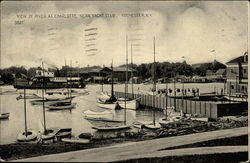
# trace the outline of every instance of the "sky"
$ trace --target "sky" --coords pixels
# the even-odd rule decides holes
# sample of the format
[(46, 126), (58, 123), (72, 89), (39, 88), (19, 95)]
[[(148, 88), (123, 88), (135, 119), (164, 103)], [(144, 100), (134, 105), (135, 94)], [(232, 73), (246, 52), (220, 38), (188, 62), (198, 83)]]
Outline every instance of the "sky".
[[(128, 55), (128, 62), (131, 62), (131, 51), (133, 58), (133, 63), (137, 64), (153, 62), (154, 46), (154, 37), (155, 39), (155, 58), (157, 62), (181, 62), (185, 60), (190, 64), (213, 61), (215, 59), (220, 62), (225, 63), (231, 59), (244, 54), (248, 48), (248, 1), (176, 1), (148, 1), (144, 2), (140, 1), (121, 1), (117, 2), (111, 1), (51, 1), (41, 2), (29, 1), (25, 2), (11, 1), (6, 1), (1, 3), (1, 49), (0, 68), (15, 66), (35, 67), (40, 66), (42, 61), (49, 67), (61, 67), (66, 64), (75, 67), (81, 67), (97, 65), (104, 66), (110, 66), (111, 62), (116, 66), (126, 63), (126, 55)], [(69, 17), (60, 17), (64, 15)]]

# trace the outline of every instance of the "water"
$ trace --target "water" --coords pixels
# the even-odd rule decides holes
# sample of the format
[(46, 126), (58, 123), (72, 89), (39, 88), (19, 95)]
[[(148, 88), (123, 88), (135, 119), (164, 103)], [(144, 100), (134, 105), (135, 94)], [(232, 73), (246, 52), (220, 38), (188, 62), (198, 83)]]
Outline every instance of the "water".
[[(86, 110), (90, 110), (103, 111), (104, 109), (98, 107), (96, 101), (96, 92), (101, 90), (101, 85), (88, 85), (86, 90), (90, 91), (90, 95), (79, 96), (74, 98), (72, 102), (77, 103), (76, 107), (71, 110), (55, 111), (51, 111), (46, 108), (46, 128), (59, 127), (66, 127), (72, 128), (72, 135), (76, 137), (80, 134), (84, 132), (88, 132), (93, 133), (95, 130), (91, 128), (91, 124), (86, 120), (84, 119), (82, 113)], [(15, 94), (5, 95), (0, 95), (0, 113), (10, 112), (10, 117), (6, 120), (0, 120), (0, 144), (6, 144), (16, 142), (16, 137), (19, 132), (24, 130), (24, 100), (16, 100), (16, 97), (20, 95), (17, 93), (23, 92), (23, 90), (19, 90)], [(31, 105), (30, 103), (31, 99), (27, 99), (27, 121), (28, 129), (40, 130), (42, 129), (43, 115), (43, 111), (42, 106), (38, 105)], [(134, 120), (148, 121), (153, 119), (153, 111), (148, 109), (140, 109), (136, 111), (131, 110), (127, 110), (127, 124), (132, 124)], [(185, 84), (185, 88), (199, 88), (201, 93), (207, 92), (211, 92), (215, 90), (220, 91), (220, 89), (224, 87), (223, 83), (218, 83), (198, 84), (189, 83)], [(118, 110), (112, 112), (117, 120), (124, 120), (124, 110)], [(139, 87), (140, 90), (148, 90), (153, 87), (150, 85), (136, 84), (134, 86), (135, 94)], [(11, 86), (1, 86), (1, 92), (12, 90), (16, 90)], [(117, 91), (124, 91), (124, 85), (118, 84), (113, 87)], [(156, 120), (164, 116), (162, 111), (156, 111)], [(26, 90), (26, 93), (36, 93), (41, 94), (41, 90)], [(110, 92), (110, 85), (104, 85), (104, 91)], [(156, 86), (160, 89), (165, 88), (165, 84), (159, 84)], [(176, 88), (182, 88), (182, 84), (176, 84)], [(169, 84), (169, 88), (173, 88), (173, 84)], [(131, 92), (131, 86), (127, 89)]]

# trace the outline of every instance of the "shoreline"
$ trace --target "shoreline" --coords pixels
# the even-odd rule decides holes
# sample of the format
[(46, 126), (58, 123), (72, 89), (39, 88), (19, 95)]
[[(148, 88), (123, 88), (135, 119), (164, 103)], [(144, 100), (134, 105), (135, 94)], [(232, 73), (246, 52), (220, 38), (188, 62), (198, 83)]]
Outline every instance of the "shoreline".
[[(204, 122), (192, 121), (188, 123), (193, 124), (200, 124), (196, 126), (203, 126), (200, 130), (192, 130), (196, 127), (192, 126), (190, 127), (182, 126), (176, 127), (171, 130), (166, 128), (153, 132), (142, 129), (142, 131), (136, 134), (131, 132), (129, 132), (122, 136), (118, 134), (116, 138), (98, 139), (94, 139), (89, 142), (91, 143), (83, 144), (70, 144), (63, 142), (58, 142), (46, 144), (28, 143), (15, 143), (0, 145), (0, 155), (1, 159), (8, 161), (21, 159), (38, 156), (68, 152), (72, 151), (83, 150), (93, 148), (105, 147), (117, 144), (121, 144), (131, 142), (137, 142), (145, 140), (159, 139), (162, 137), (173, 137), (183, 135), (187, 135), (195, 133), (199, 133), (213, 131), (225, 129), (230, 129), (242, 127), (247, 126), (247, 117), (243, 117), (244, 120), (240, 121), (231, 120), (226, 118), (219, 120), (215, 122), (207, 122), (204, 124)], [(247, 145), (247, 136), (241, 136), (234, 138), (234, 137), (196, 143), (184, 146), (169, 148), (172, 149), (209, 146), (226, 145)], [(184, 121), (179, 123), (180, 124), (184, 123), (187, 124), (188, 120)], [(183, 132), (184, 129), (187, 132)], [(164, 150), (168, 150), (170, 149), (162, 149)], [(175, 129), (175, 132), (172, 130)], [(168, 133), (171, 131), (171, 134)]]

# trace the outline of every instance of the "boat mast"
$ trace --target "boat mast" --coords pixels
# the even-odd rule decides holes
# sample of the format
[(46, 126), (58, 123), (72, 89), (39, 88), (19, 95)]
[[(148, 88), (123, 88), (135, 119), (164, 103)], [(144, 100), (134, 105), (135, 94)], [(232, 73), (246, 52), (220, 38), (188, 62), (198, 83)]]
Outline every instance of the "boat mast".
[(27, 123), (26, 110), (26, 90), (24, 86), (24, 111), (25, 125), (25, 136), (27, 137), (28, 134), (27, 129)]
[(132, 93), (132, 97), (134, 100), (134, 95), (133, 82), (133, 61), (132, 48), (132, 43), (131, 45), (131, 76), (132, 82), (131, 80)]
[(126, 73), (125, 88), (125, 98), (124, 103), (125, 101), (124, 115), (124, 123), (126, 126), (126, 106), (127, 102), (126, 104), (127, 96), (127, 86), (128, 72), (128, 37), (126, 34)]
[(45, 87), (44, 80), (44, 65), (42, 61), (42, 65), (43, 77), (43, 85), (42, 83), (43, 87), (42, 92), (42, 97), (43, 111), (44, 127), (44, 133), (46, 134), (47, 133), (46, 130), (46, 125), (45, 114), (45, 110), (44, 97), (44, 91)]
[(154, 37), (154, 50), (153, 48), (154, 52), (154, 57), (153, 72), (153, 110), (154, 108), (153, 117), (153, 123), (155, 127), (155, 95), (156, 87), (155, 72), (155, 35)]
[(114, 93), (113, 90), (113, 74), (114, 76), (113, 69), (113, 60), (112, 58), (111, 71), (112, 69), (111, 80), (111, 99), (113, 100)]
[(168, 86), (167, 77), (166, 80), (166, 89), (165, 93), (166, 99), (166, 120), (167, 122), (168, 113), (167, 115), (168, 102)]
[(70, 69), (71, 67), (70, 72), (70, 97), (71, 97), (72, 83), (72, 60), (70, 60)]
[(65, 58), (65, 63), (66, 77), (66, 85), (68, 97), (69, 97), (69, 91), (68, 84), (68, 80), (67, 67), (66, 60)]

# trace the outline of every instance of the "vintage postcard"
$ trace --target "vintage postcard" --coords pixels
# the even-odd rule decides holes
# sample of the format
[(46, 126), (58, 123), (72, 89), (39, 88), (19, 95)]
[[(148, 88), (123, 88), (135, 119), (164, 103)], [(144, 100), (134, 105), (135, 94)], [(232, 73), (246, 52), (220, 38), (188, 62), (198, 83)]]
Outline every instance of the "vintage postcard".
[(1, 43), (0, 68), (0, 161), (67, 162), (241, 162), (249, 160), (248, 149), (248, 87), (249, 5), (248, 1), (43, 1), (1, 1)]

